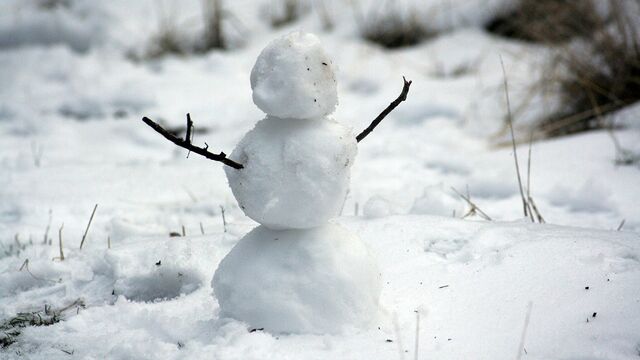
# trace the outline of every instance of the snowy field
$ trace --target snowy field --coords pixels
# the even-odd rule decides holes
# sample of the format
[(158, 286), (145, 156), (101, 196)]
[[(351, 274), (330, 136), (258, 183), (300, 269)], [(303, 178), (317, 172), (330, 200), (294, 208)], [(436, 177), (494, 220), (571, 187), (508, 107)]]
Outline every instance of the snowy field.
[[(313, 10), (294, 23), (274, 29), (268, 24), (269, 1), (224, 1), (230, 16), (224, 27), (230, 35), (231, 50), (136, 61), (157, 31), (158, 19), (170, 13), (180, 36), (190, 39), (201, 30), (200, 1), (68, 1), (69, 6), (43, 10), (33, 1), (7, 0), (0, 3), (0, 326), (0, 338), (17, 328), (6, 325), (19, 314), (36, 312), (46, 318), (59, 309), (61, 321), (48, 326), (24, 326), (0, 352), (1, 359), (517, 359), (633, 359), (640, 357), (640, 165), (616, 165), (616, 148), (609, 132), (602, 130), (532, 142), (530, 180), (526, 179), (529, 146), (525, 140), (517, 148), (521, 170), (546, 224), (534, 224), (523, 216), (519, 188), (505, 120), (506, 106), (500, 57), (504, 60), (513, 108), (522, 108), (515, 124), (516, 138), (528, 140), (528, 126), (541, 112), (558, 105), (555, 97), (528, 92), (549, 52), (545, 48), (498, 38), (477, 27), (502, 1), (425, 1), (450, 6), (449, 31), (416, 46), (389, 51), (361, 40), (350, 1), (325, 1), (336, 27), (325, 31), (322, 19)], [(145, 115), (170, 128), (184, 127), (187, 112), (195, 122), (194, 143), (228, 153), (264, 114), (253, 104), (249, 76), (259, 52), (274, 38), (299, 29), (316, 33), (337, 69), (339, 105), (333, 117), (359, 133), (402, 90), (402, 75), (413, 81), (408, 98), (359, 145), (342, 214), (333, 220), (360, 238), (376, 257), (382, 278), (381, 317), (368, 329), (347, 329), (335, 334), (272, 334), (222, 316), (210, 283), (219, 262), (257, 224), (242, 213), (227, 183), (223, 165), (192, 154), (166, 141), (140, 120)], [(632, 153), (640, 155), (640, 106), (623, 109), (615, 138)], [(451, 188), (469, 197), (492, 221), (474, 215), (462, 218), (470, 208)], [(78, 249), (95, 204), (97, 208), (83, 246)], [(64, 260), (60, 261), (59, 232), (63, 240)]]

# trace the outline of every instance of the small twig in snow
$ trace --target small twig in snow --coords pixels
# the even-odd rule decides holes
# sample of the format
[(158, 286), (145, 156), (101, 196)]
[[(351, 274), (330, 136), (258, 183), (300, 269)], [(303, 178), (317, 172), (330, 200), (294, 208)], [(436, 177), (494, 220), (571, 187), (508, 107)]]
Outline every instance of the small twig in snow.
[(227, 231), (227, 224), (226, 219), (224, 206), (220, 205), (222, 219), (223, 221), (223, 229), (225, 234)]
[(626, 219), (623, 219), (617, 228), (617, 231), (621, 231), (625, 223)]
[(377, 125), (392, 111), (402, 102), (406, 100), (409, 89), (413, 81), (407, 81), (403, 75), (403, 82), (404, 80), (403, 88), (400, 95), (391, 103), (374, 119), (370, 125), (359, 134), (356, 137), (357, 142), (361, 141), (374, 130)]
[(98, 206), (98, 204), (95, 204), (88, 223), (84, 233), (81, 240), (80, 246), (80, 250), (82, 250), (84, 243), (86, 239), (87, 234)]

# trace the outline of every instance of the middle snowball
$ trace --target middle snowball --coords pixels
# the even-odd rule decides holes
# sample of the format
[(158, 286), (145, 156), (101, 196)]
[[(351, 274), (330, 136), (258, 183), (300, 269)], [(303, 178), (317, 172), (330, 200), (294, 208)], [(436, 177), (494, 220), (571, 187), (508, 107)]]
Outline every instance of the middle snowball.
[(338, 215), (344, 203), (349, 185), (351, 166), (357, 153), (357, 143), (351, 129), (329, 118), (304, 120), (296, 119), (275, 119), (267, 116), (245, 135), (229, 157), (245, 166), (240, 171), (226, 166), (225, 171), (232, 191), (239, 205), (247, 216), (273, 230), (293, 228), (301, 229), (315, 227)]

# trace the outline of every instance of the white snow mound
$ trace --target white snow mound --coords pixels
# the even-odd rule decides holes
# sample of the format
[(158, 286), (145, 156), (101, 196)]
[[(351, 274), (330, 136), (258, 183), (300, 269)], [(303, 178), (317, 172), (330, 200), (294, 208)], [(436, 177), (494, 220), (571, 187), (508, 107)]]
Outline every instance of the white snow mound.
[(272, 229), (296, 229), (309, 228), (322, 225), (331, 218), (337, 216), (344, 203), (350, 180), (350, 170), (357, 152), (357, 143), (351, 129), (331, 119), (324, 121), (285, 119), (274, 121), (269, 116), (257, 123), (255, 127), (245, 135), (229, 157), (245, 166), (242, 170), (237, 170), (229, 167), (225, 168), (229, 184), (241, 208), (247, 216)]
[(220, 264), (212, 280), (212, 287), (220, 305), (222, 317), (229, 317), (246, 322), (253, 328), (262, 328), (273, 333), (339, 333), (350, 327), (367, 327), (378, 318), (378, 305), (381, 289), (379, 270), (367, 247), (354, 235), (342, 227), (334, 224), (329, 224), (314, 229), (273, 231), (263, 226), (257, 227), (240, 240)]
[(250, 77), (254, 103), (264, 112), (278, 118), (293, 118), (300, 119), (321, 118), (333, 112), (338, 102), (336, 81), (332, 62), (322, 48), (319, 40), (315, 35), (301, 32), (295, 32), (272, 41), (260, 54), (254, 66)]

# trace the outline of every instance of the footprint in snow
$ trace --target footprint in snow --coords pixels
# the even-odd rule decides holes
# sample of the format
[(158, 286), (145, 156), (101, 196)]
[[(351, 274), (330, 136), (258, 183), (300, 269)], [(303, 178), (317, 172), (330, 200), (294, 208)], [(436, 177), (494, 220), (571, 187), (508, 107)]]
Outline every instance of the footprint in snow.
[(193, 292), (199, 288), (202, 284), (202, 278), (197, 272), (187, 269), (163, 266), (158, 268), (153, 271), (146, 274), (120, 279), (114, 284), (114, 295), (121, 295), (130, 300), (138, 302), (151, 302), (165, 300), (170, 300)]

